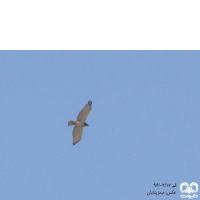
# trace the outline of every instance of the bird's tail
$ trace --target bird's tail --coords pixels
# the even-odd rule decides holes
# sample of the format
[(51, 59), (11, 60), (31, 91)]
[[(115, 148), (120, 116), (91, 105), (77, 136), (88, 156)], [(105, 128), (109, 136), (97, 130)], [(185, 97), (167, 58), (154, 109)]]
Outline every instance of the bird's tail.
[(71, 120), (68, 122), (68, 126), (75, 125), (76, 122)]

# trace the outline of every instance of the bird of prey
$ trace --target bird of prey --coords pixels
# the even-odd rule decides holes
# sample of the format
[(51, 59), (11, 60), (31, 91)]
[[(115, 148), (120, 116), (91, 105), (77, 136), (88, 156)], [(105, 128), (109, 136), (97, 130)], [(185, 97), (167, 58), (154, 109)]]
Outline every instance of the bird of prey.
[(80, 111), (77, 117), (77, 121), (76, 122), (71, 120), (68, 122), (68, 126), (73, 125), (75, 125), (73, 129), (73, 142), (72, 144), (74, 145), (80, 141), (82, 137), (83, 133), (83, 127), (86, 126), (90, 126), (85, 122), (87, 117), (89, 114), (92, 108), (92, 101), (88, 101), (88, 105), (87, 103), (84, 108)]

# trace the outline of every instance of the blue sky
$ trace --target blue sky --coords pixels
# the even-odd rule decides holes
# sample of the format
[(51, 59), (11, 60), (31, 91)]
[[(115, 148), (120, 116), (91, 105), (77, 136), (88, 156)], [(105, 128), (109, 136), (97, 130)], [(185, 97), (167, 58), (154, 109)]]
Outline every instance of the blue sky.
[[(68, 200), (108, 200), (155, 199), (155, 195), (146, 195), (151, 190), (170, 192), (174, 189), (176, 194), (157, 196), (156, 199), (180, 199), (180, 183), (185, 182), (195, 182), (200, 184), (200, 144), (200, 51), (195, 51), (0, 51), (0, 149), (0, 158), (1, 162), (0, 173), (0, 199), (5, 200)], [(72, 146), (72, 127), (67, 126), (68, 120), (76, 120), (77, 114), (89, 100), (93, 101), (92, 111), (86, 120), (90, 127), (85, 127), (82, 140), (76, 145)], [(175, 188), (154, 187), (153, 183), (165, 183), (178, 184)]]

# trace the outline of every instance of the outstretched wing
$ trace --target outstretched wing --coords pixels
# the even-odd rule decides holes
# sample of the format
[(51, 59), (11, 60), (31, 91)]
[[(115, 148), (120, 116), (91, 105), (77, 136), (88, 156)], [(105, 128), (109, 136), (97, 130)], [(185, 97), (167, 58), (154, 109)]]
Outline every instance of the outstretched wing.
[(83, 133), (83, 126), (74, 126), (73, 131), (73, 145), (74, 145), (80, 141), (82, 137)]
[(77, 117), (77, 121), (85, 122), (85, 121), (91, 110), (91, 105), (93, 104), (89, 102), (91, 102), (90, 100), (87, 105), (86, 103), (86, 105), (79, 113)]

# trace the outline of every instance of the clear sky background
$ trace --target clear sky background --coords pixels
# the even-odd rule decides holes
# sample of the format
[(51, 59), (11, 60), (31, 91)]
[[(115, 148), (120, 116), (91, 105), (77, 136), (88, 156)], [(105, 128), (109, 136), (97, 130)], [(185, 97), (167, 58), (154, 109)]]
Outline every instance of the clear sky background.
[[(196, 182), (200, 185), (200, 51), (0, 51), (0, 180), (0, 199), (5, 200), (106, 200), (160, 199), (180, 199), (180, 183), (185, 182)], [(88, 100), (92, 100), (93, 104), (92, 110), (86, 121), (90, 127), (85, 127), (82, 140), (73, 147), (72, 143), (72, 127), (67, 126), (68, 120), (75, 120), (80, 110), (84, 107)], [(177, 194), (158, 196), (146, 194), (151, 190), (169, 192), (174, 189)], [(175, 188), (154, 187), (153, 183), (165, 183), (178, 184)]]

